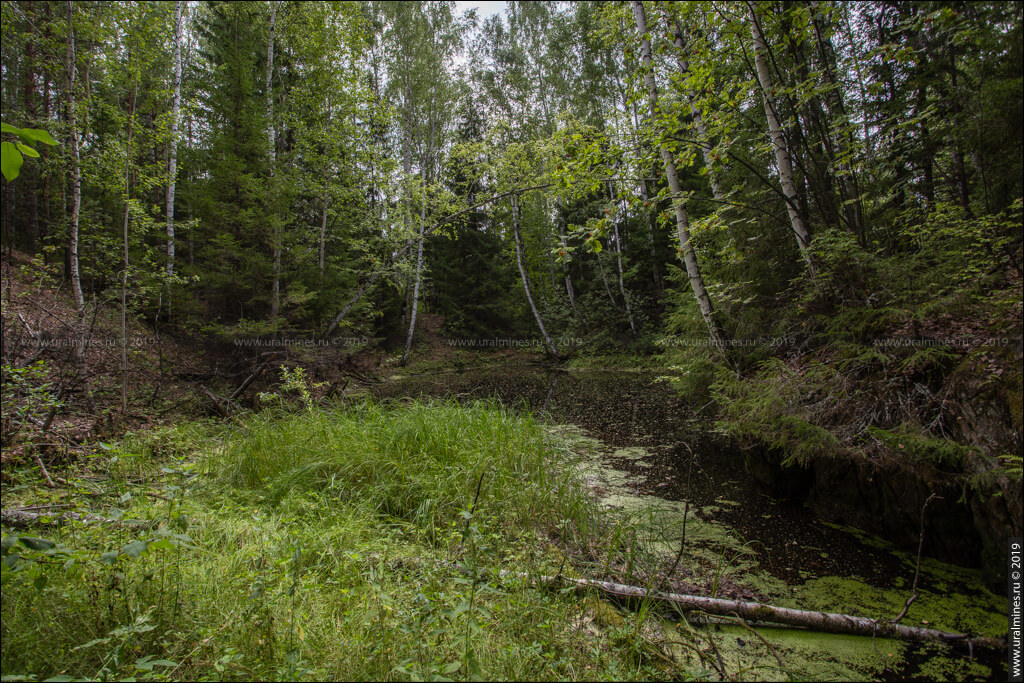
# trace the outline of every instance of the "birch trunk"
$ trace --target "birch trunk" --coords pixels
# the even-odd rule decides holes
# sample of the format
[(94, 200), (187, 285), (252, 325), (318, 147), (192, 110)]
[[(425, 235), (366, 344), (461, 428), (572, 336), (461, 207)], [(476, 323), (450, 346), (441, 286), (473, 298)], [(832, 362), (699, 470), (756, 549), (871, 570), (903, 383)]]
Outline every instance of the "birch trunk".
[(69, 127), (71, 156), (72, 205), (69, 229), (69, 240), (68, 245), (70, 278), (76, 310), (75, 351), (79, 380), (84, 390), (87, 385), (86, 355), (85, 342), (86, 338), (85, 307), (79, 268), (79, 226), (81, 202), (81, 177), (79, 139), (77, 127), (76, 104), (76, 45), (73, 24), (74, 5), (72, 0), (67, 1), (67, 29), (66, 62), (68, 120)]
[[(694, 93), (690, 88), (686, 88), (686, 97), (690, 107), (693, 121), (697, 132), (703, 159), (708, 172), (709, 183), (711, 188), (713, 197), (717, 200), (723, 200), (723, 194), (712, 154), (713, 147), (700, 109), (696, 104), (696, 98)], [(676, 57), (677, 67), (681, 78), (685, 82), (689, 74), (689, 66), (685, 50), (685, 42), (681, 26), (677, 19), (674, 23), (674, 45), (676, 49)]]
[[(425, 183), (423, 190), (423, 196), (421, 200), (420, 223), (417, 250), (417, 259), (411, 306), (410, 320), (406, 343), (401, 363), (404, 368), (410, 353), (415, 330), (418, 308), (418, 297), (421, 283), (425, 232), (426, 198), (427, 187)], [(431, 120), (425, 157), (421, 161), (421, 174), (424, 180), (428, 182), (432, 179), (431, 167), (434, 148), (434, 139), (436, 122), (434, 118), (434, 102), (432, 99), (429, 114)]]
[[(635, 339), (637, 336), (637, 329), (624, 283), (624, 272), (622, 258), (621, 240), (618, 225), (618, 220), (613, 220), (613, 232), (615, 240), (619, 290), (623, 298), (624, 306), (632, 333)], [(610, 199), (614, 202), (615, 200), (612, 183), (610, 181), (608, 185)]]
[(182, 73), (181, 48), (182, 34), (182, 8), (183, 0), (175, 0), (175, 29), (173, 55), (174, 65), (174, 93), (172, 103), (168, 173), (170, 177), (166, 192), (166, 216), (167, 252), (166, 274), (169, 279), (174, 273), (175, 243), (174, 206), (176, 183), (177, 159), (177, 149)]
[[(272, 182), (275, 176), (276, 156), (276, 137), (274, 124), (272, 86), (276, 16), (277, 9), (275, 0), (270, 1), (270, 20), (269, 35), (267, 47), (267, 61), (265, 85), (266, 93), (266, 108), (268, 123), (267, 133), (269, 146), (270, 176)], [(280, 307), (281, 238), (279, 221), (277, 216), (272, 214), (271, 218), (273, 229), (273, 276), (271, 298), (271, 310), (270, 314), (272, 322), (278, 318)]]
[(121, 399), (122, 415), (126, 415), (128, 406), (127, 392), (128, 380), (127, 333), (127, 281), (129, 266), (129, 238), (130, 202), (130, 186), (131, 144), (137, 97), (138, 87), (136, 83), (131, 100), (126, 147), (125, 180), (125, 207), (123, 223), (123, 258), (121, 278), (121, 346)]
[[(713, 598), (695, 595), (657, 592), (640, 587), (590, 579), (579, 579), (561, 575), (543, 576), (534, 577), (538, 583), (567, 586), (577, 592), (596, 591), (614, 598), (645, 600), (682, 612), (697, 611), (716, 616), (735, 616), (750, 622), (768, 622), (800, 627), (820, 632), (890, 638), (926, 642), (962, 643), (999, 651), (1007, 649), (1004, 639), (987, 637), (973, 637), (967, 634), (904, 625), (885, 620), (834, 613), (779, 607), (764, 603)], [(523, 576), (510, 572), (501, 572), (506, 575)]]
[(751, 22), (754, 47), (755, 67), (762, 92), (764, 108), (781, 184), (791, 225), (801, 254), (810, 267), (811, 263), (809, 249), (810, 233), (798, 209), (798, 199), (790, 157), (781, 128), (772, 96), (774, 88), (766, 55), (767, 45), (754, 9), (754, 3), (747, 2)]
[(544, 325), (533, 298), (523, 258), (519, 227), (518, 206), (517, 196), (512, 193), (512, 216), (514, 240), (516, 251), (517, 265), (520, 272), (527, 300), (543, 337), (547, 348), (552, 356), (559, 358), (557, 351)]
[[(692, 290), (713, 344), (722, 351), (726, 351), (723, 332), (718, 322), (715, 310), (706, 289), (690, 239), (687, 211), (683, 203), (682, 192), (673, 155), (663, 142), (659, 145), (669, 187), (672, 194), (672, 202), (677, 224), (677, 234), (680, 245), (680, 251)], [(657, 127), (659, 110), (657, 86), (653, 69), (651, 44), (647, 34), (648, 30), (645, 12), (641, 0), (633, 0), (632, 5), (634, 17), (641, 40), (641, 54), (648, 94), (648, 101), (652, 125)]]
[(401, 362), (401, 366), (405, 366), (410, 353), (414, 335), (418, 309), (418, 298), (422, 274), (423, 255), (424, 247), (424, 232), (426, 204), (425, 199), (421, 205), (420, 224), (418, 241), (417, 260), (411, 307), (410, 321), (405, 348)]

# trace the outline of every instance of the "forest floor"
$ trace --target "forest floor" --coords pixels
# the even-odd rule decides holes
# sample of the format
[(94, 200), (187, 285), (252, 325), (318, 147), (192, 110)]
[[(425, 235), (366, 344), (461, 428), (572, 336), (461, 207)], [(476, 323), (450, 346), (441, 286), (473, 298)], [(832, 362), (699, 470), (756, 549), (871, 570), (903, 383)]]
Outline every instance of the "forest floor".
[[(3, 501), (28, 519), (7, 518), (3, 546), (2, 671), (21, 680), (70, 679), (207, 680), (551, 680), (770, 679), (871, 680), (905, 671), (909, 649), (900, 643), (867, 637), (829, 636), (697, 619), (693, 625), (644, 605), (630, 607), (537, 584), (538, 576), (591, 577), (726, 598), (795, 600), (793, 589), (752, 572), (744, 547), (730, 545), (699, 518), (690, 520), (688, 560), (677, 571), (664, 540), (678, 531), (678, 521), (620, 507), (628, 496), (611, 470), (578, 461), (590, 441), (543, 425), (495, 404), (411, 403), (386, 405), (361, 402), (325, 409), (312, 400), (296, 409), (272, 409), (227, 421), (179, 423), (103, 444), (91, 456), (55, 472), (60, 486), (47, 490), (29, 468), (11, 470)], [(976, 633), (999, 635), (1003, 625), (981, 599), (924, 591), (914, 619), (942, 627), (972, 618)], [(898, 609), (905, 590), (850, 592), (859, 583), (821, 580), (806, 589), (817, 608), (860, 608), (883, 615)], [(929, 680), (985, 680), (987, 666), (936, 647), (929, 648)]]
[[(37, 517), (29, 530), (5, 525), (3, 651), (4, 676), (116, 678), (367, 678), (626, 679), (719, 676), (727, 666), (741, 679), (791, 674), (768, 649), (754, 659), (710, 636), (681, 631), (647, 611), (621, 611), (600, 600), (544, 591), (500, 575), (510, 565), (533, 574), (636, 572), (667, 570), (629, 540), (652, 530), (601, 511), (571, 468), (549, 466), (564, 455), (565, 440), (543, 433), (535, 422), (493, 406), (436, 404), (383, 407), (346, 399), (352, 388), (413, 374), (548, 363), (541, 352), (527, 348), (454, 348), (440, 332), (441, 319), (427, 314), (410, 365), (400, 368), (397, 354), (371, 349), (252, 349), (174, 336), (129, 319), (128, 412), (121, 413), (120, 301), (88, 296), (86, 382), (82, 383), (71, 343), (75, 312), (69, 294), (52, 273), (15, 253), (2, 270), (5, 357), (15, 360), (4, 394), (3, 505)], [(742, 584), (714, 580), (718, 597), (763, 597)], [(697, 592), (709, 589), (681, 572), (668, 587)], [(570, 367), (609, 367), (611, 357), (571, 361)], [(306, 369), (305, 376), (277, 377), (274, 366)], [(651, 361), (623, 355), (615, 366), (644, 365)], [(97, 516), (71, 522), (65, 513)]]

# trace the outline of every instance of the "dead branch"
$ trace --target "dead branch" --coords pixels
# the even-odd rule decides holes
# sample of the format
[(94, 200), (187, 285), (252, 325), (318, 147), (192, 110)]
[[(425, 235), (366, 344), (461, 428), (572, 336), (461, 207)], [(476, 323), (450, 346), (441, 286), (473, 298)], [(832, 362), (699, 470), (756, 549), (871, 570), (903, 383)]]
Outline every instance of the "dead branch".
[(55, 516), (19, 509), (5, 509), (0, 511), (0, 522), (8, 526), (18, 528), (46, 525), (60, 525), (70, 521), (76, 521), (86, 523), (98, 523), (135, 528), (153, 528), (158, 524), (158, 520), (118, 520), (89, 513), (66, 512), (60, 515)]
[(270, 364), (266, 362), (263, 363), (247, 378), (243, 382), (231, 395), (228, 400), (233, 401), (239, 398), (249, 385), (263, 373)]
[[(998, 638), (978, 637), (933, 629), (906, 626), (886, 621), (841, 614), (779, 607), (763, 603), (710, 598), (701, 596), (651, 591), (639, 587), (589, 579), (580, 579), (560, 576), (537, 576), (538, 582), (553, 585), (565, 585), (580, 592), (592, 590), (617, 598), (649, 600), (672, 609), (682, 611), (699, 611), (718, 616), (734, 616), (752, 622), (762, 621), (806, 628), (810, 630), (832, 633), (894, 638), (906, 640), (959, 644), (1005, 651), (1006, 641)], [(519, 576), (527, 575), (502, 572)]]

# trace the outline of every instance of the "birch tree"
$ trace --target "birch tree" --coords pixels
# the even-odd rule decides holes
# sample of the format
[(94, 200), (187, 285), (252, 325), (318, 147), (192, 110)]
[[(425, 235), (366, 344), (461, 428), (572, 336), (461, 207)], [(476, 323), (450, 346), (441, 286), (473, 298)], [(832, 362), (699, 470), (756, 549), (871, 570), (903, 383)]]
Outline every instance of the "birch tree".
[(182, 66), (181, 49), (183, 25), (182, 20), (182, 12), (183, 0), (175, 0), (174, 38), (173, 51), (173, 92), (170, 127), (170, 136), (168, 154), (168, 183), (166, 191), (166, 223), (167, 245), (166, 275), (169, 282), (174, 273), (175, 247), (174, 207), (177, 171), (177, 147), (182, 77)]
[(663, 162), (667, 181), (672, 195), (672, 207), (675, 215), (680, 254), (684, 263), (691, 288), (713, 344), (724, 351), (725, 337), (703, 279), (690, 237), (688, 216), (685, 206), (674, 156), (662, 137), (657, 86), (653, 67), (652, 50), (644, 7), (640, 0), (633, 0), (632, 7), (634, 18), (639, 35), (641, 59), (648, 96), (649, 114), (655, 135), (659, 140), (659, 147)]
[(68, 250), (69, 274), (76, 311), (75, 350), (79, 378), (87, 397), (86, 336), (85, 304), (79, 268), (79, 223), (81, 208), (81, 169), (79, 136), (76, 107), (76, 99), (77, 55), (74, 24), (75, 9), (73, 0), (68, 0), (66, 4), (67, 27), (65, 66), (68, 129), (70, 138), (68, 146), (71, 154), (71, 214), (69, 224)]
[(779, 120), (774, 96), (775, 90), (768, 61), (768, 48), (754, 4), (748, 0), (747, 5), (752, 30), (755, 65), (776, 164), (790, 222), (800, 253), (811, 268), (811, 258), (809, 250), (810, 232), (801, 214), (792, 165), (785, 138)]
[[(270, 193), (276, 192), (273, 186), (275, 177), (276, 155), (276, 144), (275, 121), (273, 101), (273, 89), (274, 49), (277, 8), (276, 0), (270, 0), (270, 18), (266, 65), (265, 87), (269, 168), (271, 183)], [(280, 219), (273, 210), (270, 217), (272, 224), (272, 242), (273, 266), (270, 311), (270, 318), (272, 323), (278, 319), (280, 307), (280, 290), (282, 247)]]

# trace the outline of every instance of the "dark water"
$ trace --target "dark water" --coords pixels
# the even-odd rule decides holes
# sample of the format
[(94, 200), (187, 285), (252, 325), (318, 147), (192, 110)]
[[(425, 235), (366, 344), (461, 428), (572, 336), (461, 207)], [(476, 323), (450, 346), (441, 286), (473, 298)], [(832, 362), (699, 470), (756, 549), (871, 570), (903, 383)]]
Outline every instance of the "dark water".
[(383, 398), (414, 397), (453, 397), (462, 400), (493, 398), (513, 408), (531, 412), (550, 424), (575, 424), (608, 445), (618, 448), (638, 446), (651, 451), (644, 468), (627, 459), (611, 461), (617, 468), (645, 477), (638, 492), (672, 500), (689, 500), (696, 509), (713, 504), (717, 499), (743, 503), (717, 507), (715, 518), (730, 527), (757, 552), (762, 567), (788, 582), (798, 582), (808, 574), (859, 577), (875, 585), (891, 585), (893, 576), (907, 570), (893, 554), (862, 544), (856, 535), (823, 524), (802, 506), (770, 498), (746, 471), (742, 452), (713, 433), (706, 423), (710, 418), (699, 414), (655, 374), (607, 371), (555, 372), (529, 367), (513, 367), (401, 378), (376, 387), (372, 393)]
[[(650, 494), (666, 500), (690, 500), (692, 510), (708, 507), (716, 522), (725, 525), (756, 554), (759, 569), (793, 586), (818, 577), (847, 577), (884, 590), (910, 585), (915, 567), (881, 540), (822, 523), (809, 509), (791, 501), (772, 499), (745, 469), (743, 452), (713, 432), (710, 416), (687, 404), (657, 374), (607, 371), (555, 371), (542, 368), (513, 366), (452, 373), (398, 377), (374, 387), (371, 392), (379, 398), (454, 398), (458, 400), (495, 399), (513, 409), (530, 412), (546, 423), (574, 425), (613, 448), (643, 447), (649, 453), (642, 464), (630, 459), (611, 459), (616, 468), (639, 476), (638, 494)], [(930, 678), (920, 668), (934, 655), (910, 645), (898, 670), (887, 669), (881, 677), (892, 680)], [(918, 587), (942, 595), (954, 592), (962, 596), (981, 595), (981, 587), (961, 581), (954, 584), (923, 572)], [(1001, 658), (987, 652), (981, 660), (998, 679), (1006, 671)]]

